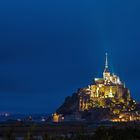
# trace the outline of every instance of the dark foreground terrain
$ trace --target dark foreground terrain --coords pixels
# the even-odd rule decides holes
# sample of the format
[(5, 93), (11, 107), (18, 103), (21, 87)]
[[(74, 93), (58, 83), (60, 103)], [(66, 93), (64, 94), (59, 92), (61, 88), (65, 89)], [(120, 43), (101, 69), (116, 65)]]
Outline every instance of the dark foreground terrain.
[(6, 123), (0, 124), (0, 140), (49, 140), (140, 140), (140, 124), (138, 123), (89, 123), (70, 123), (50, 124), (39, 124), (15, 122), (16, 123)]

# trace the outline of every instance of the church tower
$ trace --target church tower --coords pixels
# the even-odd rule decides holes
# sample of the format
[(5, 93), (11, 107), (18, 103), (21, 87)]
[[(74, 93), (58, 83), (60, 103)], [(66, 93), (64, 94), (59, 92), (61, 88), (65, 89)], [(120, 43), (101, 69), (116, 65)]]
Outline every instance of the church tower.
[(110, 81), (110, 77), (111, 75), (109, 71), (108, 64), (108, 54), (106, 53), (105, 66), (104, 72), (103, 73), (103, 77), (105, 81)]

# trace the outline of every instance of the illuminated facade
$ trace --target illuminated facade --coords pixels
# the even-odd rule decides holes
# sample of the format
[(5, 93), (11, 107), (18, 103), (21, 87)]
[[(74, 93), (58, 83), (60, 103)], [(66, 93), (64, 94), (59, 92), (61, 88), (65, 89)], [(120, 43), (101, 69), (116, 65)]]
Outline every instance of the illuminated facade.
[(111, 119), (112, 122), (127, 122), (136, 121), (140, 121), (140, 113), (138, 112), (125, 112), (127, 113), (122, 113), (116, 118)]
[[(103, 72), (103, 78), (96, 78), (94, 79), (94, 83), (85, 88), (78, 89), (80, 90), (78, 91), (79, 97), (79, 111), (89, 110), (90, 109), (94, 107), (104, 107), (102, 108), (110, 107), (110, 106), (115, 108), (116, 106), (116, 101), (118, 105), (117, 107), (121, 106), (121, 102), (122, 103), (127, 107), (131, 99), (130, 98), (130, 91), (125, 86), (125, 85), (120, 79), (117, 75), (113, 74), (109, 71), (108, 62), (108, 56), (106, 52), (105, 67), (105, 68)], [(111, 99), (109, 100), (113, 103), (107, 103), (107, 99)], [(125, 112), (127, 110), (127, 109), (128, 108), (123, 106)]]
[(64, 118), (61, 114), (54, 113), (52, 116), (52, 121), (55, 123), (61, 122), (65, 119)]

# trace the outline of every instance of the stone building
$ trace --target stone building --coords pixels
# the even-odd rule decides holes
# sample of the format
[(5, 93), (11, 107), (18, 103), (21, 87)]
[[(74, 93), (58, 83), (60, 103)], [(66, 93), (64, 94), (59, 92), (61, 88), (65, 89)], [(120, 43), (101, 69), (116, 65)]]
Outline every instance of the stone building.
[(82, 88), (78, 90), (79, 100), (79, 111), (89, 110), (90, 108), (97, 107), (104, 107), (102, 108), (108, 107), (106, 101), (107, 103), (107, 99), (110, 99), (112, 102), (112, 107), (113, 105), (113, 99), (116, 101), (114, 101), (115, 103), (118, 99), (119, 101), (118, 105), (121, 102), (126, 103), (126, 106), (131, 99), (130, 96), (130, 92), (128, 88), (126, 88), (124, 83), (120, 80), (119, 76), (116, 75), (111, 73), (108, 66), (108, 56), (106, 52), (105, 67), (105, 68), (103, 72), (103, 78), (95, 78), (92, 84), (85, 88)]

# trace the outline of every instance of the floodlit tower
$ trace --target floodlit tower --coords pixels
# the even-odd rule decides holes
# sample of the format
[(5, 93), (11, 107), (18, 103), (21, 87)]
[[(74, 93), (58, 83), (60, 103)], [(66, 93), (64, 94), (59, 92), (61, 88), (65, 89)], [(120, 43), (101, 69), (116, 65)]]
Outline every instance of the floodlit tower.
[(106, 58), (105, 65), (105, 69), (108, 69), (108, 54), (106, 52)]
[(110, 78), (110, 74), (108, 66), (108, 54), (106, 53), (105, 66), (104, 72), (103, 73), (103, 77), (105, 80), (109, 80)]

